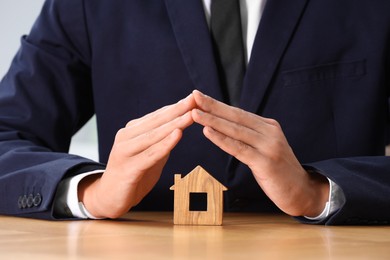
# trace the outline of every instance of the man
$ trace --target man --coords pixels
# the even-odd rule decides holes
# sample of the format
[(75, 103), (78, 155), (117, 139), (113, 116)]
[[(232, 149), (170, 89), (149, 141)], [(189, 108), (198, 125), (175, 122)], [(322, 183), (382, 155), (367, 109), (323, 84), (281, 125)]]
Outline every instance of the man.
[[(228, 187), (224, 208), (229, 211), (283, 211), (305, 222), (332, 224), (386, 224), (390, 218), (390, 175), (390, 159), (383, 156), (387, 137), (389, 88), (387, 78), (390, 19), (387, 14), (390, 7), (389, 1), (335, 1), (306, 0), (258, 2), (259, 6), (251, 8), (254, 1), (240, 1), (247, 66), (241, 89), (234, 95), (226, 86), (214, 36), (210, 1), (189, 0), (131, 1), (48, 0), (30, 34), (23, 38), (22, 45), (0, 87), (0, 213), (27, 217), (50, 218), (78, 217), (101, 218), (116, 218), (131, 209), (148, 210), (167, 210), (172, 208), (173, 195), (169, 190), (175, 173), (186, 173), (200, 164)], [(70, 138), (95, 112), (97, 118), (99, 141), (100, 163), (67, 154)]]

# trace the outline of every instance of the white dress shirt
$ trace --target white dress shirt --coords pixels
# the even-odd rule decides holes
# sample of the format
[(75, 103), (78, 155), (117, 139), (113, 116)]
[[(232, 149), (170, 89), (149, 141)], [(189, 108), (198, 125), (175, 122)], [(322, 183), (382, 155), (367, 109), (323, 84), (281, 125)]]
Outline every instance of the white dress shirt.
[[(68, 216), (72, 215), (75, 217), (97, 219), (87, 211), (83, 204), (79, 202), (77, 195), (77, 189), (79, 181), (84, 177), (93, 174), (100, 173), (103, 171), (95, 171), (92, 172), (69, 178), (62, 181), (59, 186), (56, 197), (54, 201), (55, 205), (54, 207), (57, 214)], [(240, 0), (240, 6), (242, 30), (242, 34), (245, 51), (245, 59), (247, 64), (249, 62), (253, 45), (266, 2), (268, 0)], [(311, 220), (319, 221), (324, 219), (337, 210), (338, 210), (345, 201), (344, 195), (341, 189), (335, 183), (328, 179), (330, 187), (329, 198), (322, 213), (318, 216), (313, 218), (305, 217)], [(210, 23), (211, 9), (211, 0), (202, 0), (206, 19), (208, 24)]]
[[(263, 11), (265, 6), (266, 0), (240, 0), (240, 8), (242, 29), (242, 33), (243, 43), (245, 50), (245, 58), (247, 64), (251, 55), (252, 48)], [(208, 25), (210, 24), (211, 8), (211, 0), (202, 0), (204, 8), (206, 18)]]

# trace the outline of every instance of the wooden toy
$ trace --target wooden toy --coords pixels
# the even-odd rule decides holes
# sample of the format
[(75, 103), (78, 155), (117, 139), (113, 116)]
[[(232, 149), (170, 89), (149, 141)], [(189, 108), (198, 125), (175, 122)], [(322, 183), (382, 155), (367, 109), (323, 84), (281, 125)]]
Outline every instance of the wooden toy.
[[(187, 225), (222, 225), (223, 213), (223, 191), (227, 191), (227, 188), (214, 178), (205, 170), (200, 166), (198, 166), (183, 178), (181, 178), (181, 174), (175, 174), (174, 179), (174, 185), (170, 187), (170, 190), (174, 190), (174, 224)], [(198, 201), (198, 207), (203, 198), (204, 205), (199, 208), (193, 208), (191, 201), (193, 200)]]

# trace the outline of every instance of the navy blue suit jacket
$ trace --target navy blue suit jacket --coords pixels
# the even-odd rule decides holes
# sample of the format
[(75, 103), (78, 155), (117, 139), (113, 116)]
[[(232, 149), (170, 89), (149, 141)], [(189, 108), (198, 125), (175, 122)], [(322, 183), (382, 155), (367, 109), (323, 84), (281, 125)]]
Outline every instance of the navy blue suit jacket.
[[(22, 38), (21, 47), (0, 86), (0, 214), (53, 219), (52, 204), (57, 185), (64, 176), (97, 168), (104, 168), (116, 132), (130, 120), (177, 101), (197, 89), (219, 100), (223, 100), (208, 28), (200, 0), (65, 0), (48, 0), (29, 35)], [(347, 201), (338, 212), (324, 222), (328, 224), (354, 224), (387, 223), (390, 219), (390, 158), (384, 156), (389, 118), (390, 2), (386, 0), (272, 0), (267, 3), (257, 34), (246, 73), (240, 104), (242, 109), (278, 120), (297, 157), (305, 167), (315, 169), (337, 183), (342, 188)], [(213, 145), (204, 137), (200, 126), (194, 125), (185, 130), (183, 139), (173, 151), (160, 180), (152, 191), (136, 208), (143, 210), (171, 210), (173, 205), (173, 192), (169, 190), (175, 173), (185, 174), (200, 164), (230, 189), (226, 194), (225, 209), (229, 211), (278, 211), (263, 193), (247, 167)], [(100, 159), (98, 163), (67, 153), (71, 137), (94, 113), (97, 117)], [(24, 196), (30, 204), (22, 206)]]

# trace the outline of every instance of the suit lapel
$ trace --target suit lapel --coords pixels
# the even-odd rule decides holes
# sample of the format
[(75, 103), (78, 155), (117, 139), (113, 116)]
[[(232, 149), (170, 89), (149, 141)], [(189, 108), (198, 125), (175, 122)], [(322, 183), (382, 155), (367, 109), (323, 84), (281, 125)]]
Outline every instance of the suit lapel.
[(268, 0), (258, 29), (244, 81), (243, 90), (240, 105), (243, 109), (255, 113), (259, 108), (269, 86), (273, 75), (298, 23), (308, 0)]
[[(265, 96), (273, 75), (299, 21), (306, 4), (310, 0), (268, 0), (258, 30), (252, 51), (251, 57), (244, 80), (240, 104), (240, 107), (251, 112), (257, 112)], [(223, 97), (216, 67), (210, 34), (204, 14), (202, 3), (200, 0), (165, 0), (167, 9), (175, 36), (185, 64), (195, 88), (219, 100), (223, 100)]]
[[(244, 80), (242, 93), (240, 103), (240, 107), (247, 111), (255, 113), (258, 111), (264, 98), (273, 76), (281, 58), (296, 27), (308, 0), (268, 0), (259, 26), (253, 47), (251, 57), (249, 62)], [(228, 162), (229, 176), (227, 177), (230, 182), (236, 177), (235, 173), (235, 169), (238, 165), (238, 160), (231, 156)]]
[(222, 100), (222, 94), (213, 52), (209, 29), (205, 17), (201, 0), (165, 0), (167, 9), (177, 42), (187, 69), (195, 88), (217, 99)]

